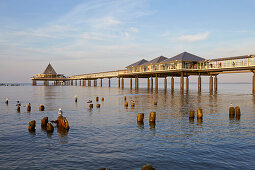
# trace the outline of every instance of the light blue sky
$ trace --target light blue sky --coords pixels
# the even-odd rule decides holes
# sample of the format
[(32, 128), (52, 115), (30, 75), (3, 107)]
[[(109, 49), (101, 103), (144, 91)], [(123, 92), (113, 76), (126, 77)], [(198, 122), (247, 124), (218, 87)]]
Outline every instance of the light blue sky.
[[(70, 76), (76, 74), (122, 69), (126, 66), (143, 58), (149, 60), (162, 55), (170, 57), (186, 51), (205, 58), (213, 58), (234, 56), (250, 54), (255, 54), (255, 0), (155, 0), (94, 0), (88, 1), (80, 0), (0, 0), (0, 71), (1, 77), (0, 82), (30, 82), (29, 78), (34, 74), (43, 72), (50, 61), (57, 72)], [(243, 74), (243, 76), (225, 76), (223, 81), (230, 82), (236, 79), (242, 82), (250, 82), (250, 74)]]

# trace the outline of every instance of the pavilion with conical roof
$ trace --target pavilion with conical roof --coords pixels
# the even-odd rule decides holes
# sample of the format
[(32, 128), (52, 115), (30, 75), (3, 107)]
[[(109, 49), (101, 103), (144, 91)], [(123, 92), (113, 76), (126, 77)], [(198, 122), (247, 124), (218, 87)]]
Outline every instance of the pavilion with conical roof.
[(49, 63), (47, 67), (43, 73), (43, 74), (50, 75), (57, 75), (56, 71), (54, 69), (50, 63)]

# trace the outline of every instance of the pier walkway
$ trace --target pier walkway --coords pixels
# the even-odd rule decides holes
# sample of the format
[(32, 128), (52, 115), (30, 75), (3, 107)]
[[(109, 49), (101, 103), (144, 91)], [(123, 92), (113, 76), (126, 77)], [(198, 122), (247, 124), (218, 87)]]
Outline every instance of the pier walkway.
[[(53, 81), (55, 85), (69, 85), (92, 86), (92, 81), (94, 86), (97, 86), (97, 81), (100, 80), (100, 86), (103, 86), (102, 79), (107, 78), (109, 88), (111, 85), (111, 78), (118, 78), (118, 87), (124, 88), (124, 78), (130, 78), (130, 88), (132, 88), (133, 82), (132, 84), (133, 78), (135, 81), (135, 89), (139, 89), (139, 79), (146, 78), (148, 82), (148, 88), (157, 89), (158, 87), (158, 78), (164, 78), (164, 87), (167, 88), (167, 77), (171, 77), (171, 89), (174, 90), (174, 80), (176, 77), (180, 78), (180, 90), (183, 91), (184, 89), (184, 77), (186, 80), (186, 91), (189, 87), (189, 76), (198, 76), (198, 91), (201, 91), (201, 76), (209, 76), (209, 91), (217, 91), (217, 75), (222, 74), (228, 73), (232, 73), (253, 72), (253, 78), (252, 83), (253, 85), (252, 90), (255, 94), (255, 55), (249, 55), (233, 57), (222, 58), (212, 59), (208, 60), (186, 52), (174, 56), (175, 57), (169, 58), (161, 56), (149, 61), (143, 59), (137, 62), (126, 67), (126, 69), (114, 71), (87, 74), (75, 75), (71, 77), (66, 77), (62, 75), (59, 75), (54, 72), (54, 75), (48, 74), (38, 74), (31, 78), (33, 81), (33, 85), (36, 85), (36, 81), (44, 81), (44, 85), (49, 85), (48, 81)], [(46, 69), (44, 73), (47, 73), (47, 69)]]

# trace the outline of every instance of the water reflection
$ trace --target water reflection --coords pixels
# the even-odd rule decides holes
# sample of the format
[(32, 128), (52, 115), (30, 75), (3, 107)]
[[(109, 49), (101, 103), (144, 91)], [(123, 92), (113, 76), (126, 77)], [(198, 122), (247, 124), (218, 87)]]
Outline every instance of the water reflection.
[(58, 138), (59, 136), (59, 142), (62, 144), (67, 144), (68, 142), (68, 132), (70, 131), (62, 128), (58, 128), (57, 131), (59, 133)]
[(155, 129), (156, 123), (154, 122), (149, 122), (150, 127), (151, 131), (153, 129)]
[(142, 130), (144, 129), (144, 122), (137, 122), (137, 127)]
[(197, 125), (200, 125), (200, 127), (203, 123), (203, 119), (197, 119)]

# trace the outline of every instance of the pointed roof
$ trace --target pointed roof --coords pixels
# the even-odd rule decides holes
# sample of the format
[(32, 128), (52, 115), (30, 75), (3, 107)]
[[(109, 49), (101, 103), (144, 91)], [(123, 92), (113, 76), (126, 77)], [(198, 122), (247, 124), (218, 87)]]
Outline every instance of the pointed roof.
[(200, 57), (187, 52), (183, 52), (183, 53), (177, 55), (171, 58), (167, 59), (163, 61), (162, 62), (162, 63), (174, 61), (205, 61), (205, 59)]
[(147, 65), (159, 63), (167, 59), (167, 58), (163, 56), (160, 56), (158, 57), (143, 64), (141, 65)]
[(140, 60), (126, 67), (132, 67), (141, 65), (149, 61), (146, 61), (148, 60), (143, 59), (141, 60)]
[(56, 71), (54, 69), (51, 65), (50, 62), (49, 64), (43, 73), (44, 74), (48, 74), (57, 75)]

